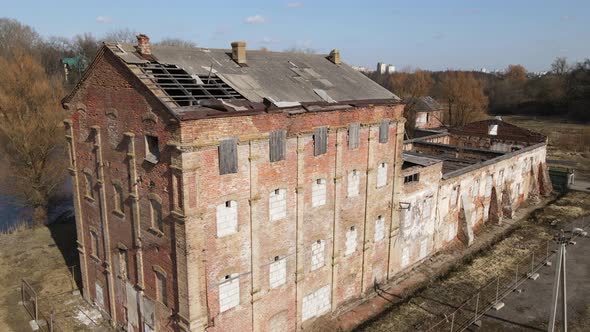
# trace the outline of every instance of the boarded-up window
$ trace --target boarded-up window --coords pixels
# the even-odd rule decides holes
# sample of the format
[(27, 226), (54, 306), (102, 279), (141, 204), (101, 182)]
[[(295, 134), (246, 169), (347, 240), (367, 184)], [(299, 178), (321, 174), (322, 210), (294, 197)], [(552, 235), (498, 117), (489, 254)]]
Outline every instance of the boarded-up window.
[(360, 139), (360, 123), (350, 123), (348, 127), (348, 145), (350, 150), (355, 149), (359, 147)]
[(320, 127), (315, 129), (314, 138), (314, 155), (316, 156), (324, 154), (327, 152), (327, 134), (328, 128), (326, 127)]
[(379, 143), (387, 143), (389, 138), (389, 130), (390, 120), (388, 119), (383, 119), (381, 122), (379, 129)]
[(270, 158), (270, 162), (274, 162), (286, 159), (285, 158), (286, 144), (286, 130), (279, 130), (270, 133), (269, 144)]
[(219, 151), (219, 167), (220, 175), (235, 173), (237, 173), (238, 168), (237, 155), (237, 140), (234, 138), (230, 139), (220, 140)]

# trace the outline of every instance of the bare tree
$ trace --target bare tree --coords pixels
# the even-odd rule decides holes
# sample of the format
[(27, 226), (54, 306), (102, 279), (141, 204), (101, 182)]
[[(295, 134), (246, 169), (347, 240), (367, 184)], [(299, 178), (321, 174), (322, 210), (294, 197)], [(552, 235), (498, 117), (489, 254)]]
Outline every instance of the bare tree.
[(4, 160), (8, 165), (8, 173), (2, 174), (7, 187), (26, 206), (32, 207), (34, 211), (33, 219), (38, 226), (46, 220), (48, 201), (64, 181), (63, 149), (61, 145), (63, 140), (62, 123), (64, 115), (59, 104), (60, 97), (64, 94), (60, 83), (48, 77), (40, 63), (32, 56), (21, 51), (15, 51), (11, 59), (0, 57), (0, 114), (0, 147)]
[(488, 99), (484, 93), (483, 89), (483, 85), (481, 81), (475, 78), (471, 72), (447, 71), (442, 78), (442, 92), (448, 107), (447, 112), (444, 117), (445, 123), (451, 127), (460, 126), (481, 119), (485, 117), (488, 103)]
[(159, 42), (155, 43), (156, 45), (169, 46), (181, 47), (188, 48), (194, 48), (198, 46), (195, 42), (178, 38), (171, 38), (167, 37), (160, 40)]
[(557, 75), (563, 75), (568, 73), (569, 69), (569, 67), (567, 63), (567, 59), (564, 57), (557, 57), (551, 65), (551, 72)]
[(38, 33), (32, 28), (13, 19), (5, 18), (0, 18), (0, 56), (7, 58), (12, 57), (14, 51), (18, 49), (28, 51), (32, 51), (42, 40)]
[(101, 40), (105, 42), (132, 43), (136, 41), (136, 35), (138, 34), (136, 31), (127, 28), (123, 29), (111, 31), (105, 34), (105, 36)]
[(96, 54), (100, 48), (101, 43), (90, 33), (85, 33), (81, 35), (76, 35), (73, 39), (72, 44), (74, 52), (81, 55), (85, 56), (89, 60), (93, 59)]

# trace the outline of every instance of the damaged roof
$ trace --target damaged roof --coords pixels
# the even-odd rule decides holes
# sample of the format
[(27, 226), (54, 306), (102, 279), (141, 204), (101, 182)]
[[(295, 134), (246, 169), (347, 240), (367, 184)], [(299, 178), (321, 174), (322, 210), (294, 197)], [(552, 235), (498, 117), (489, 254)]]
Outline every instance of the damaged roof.
[(414, 108), (416, 112), (426, 112), (441, 111), (442, 109), (442, 105), (433, 98), (430, 96), (423, 96), (421, 97), (408, 99), (408, 103), (413, 102), (415, 103)]
[[(546, 141), (546, 136), (536, 132), (531, 131), (527, 129), (513, 125), (500, 119), (494, 118), (470, 123), (463, 126), (450, 129), (450, 134), (500, 138), (499, 139), (530, 143), (534, 144)], [(497, 126), (496, 135), (490, 135), (489, 131), (492, 124)]]
[[(134, 44), (106, 44), (107, 48), (123, 61), (139, 79), (143, 82), (172, 110), (181, 113), (200, 105), (206, 106), (221, 104), (224, 109), (234, 107), (254, 110), (259, 107), (251, 104), (265, 103), (277, 108), (291, 108), (307, 104), (353, 104), (360, 101), (375, 101), (379, 103), (397, 103), (401, 100), (395, 95), (359, 72), (344, 63), (336, 64), (329, 60), (326, 55), (262, 51), (247, 50), (247, 65), (241, 65), (232, 60), (232, 49), (212, 49), (151, 45), (151, 56), (143, 56), (137, 52)], [(246, 100), (250, 106), (243, 105)], [(219, 102), (210, 102), (216, 98)], [(226, 100), (222, 104), (219, 100)]]

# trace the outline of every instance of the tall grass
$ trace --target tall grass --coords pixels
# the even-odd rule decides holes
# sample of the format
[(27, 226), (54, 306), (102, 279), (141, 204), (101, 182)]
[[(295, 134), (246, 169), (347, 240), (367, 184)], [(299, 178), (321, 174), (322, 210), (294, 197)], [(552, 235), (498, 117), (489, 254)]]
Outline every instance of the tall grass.
[(30, 228), (30, 223), (26, 220), (21, 220), (5, 228), (1, 229), (0, 230), (0, 236), (4, 235), (8, 235), (23, 231)]

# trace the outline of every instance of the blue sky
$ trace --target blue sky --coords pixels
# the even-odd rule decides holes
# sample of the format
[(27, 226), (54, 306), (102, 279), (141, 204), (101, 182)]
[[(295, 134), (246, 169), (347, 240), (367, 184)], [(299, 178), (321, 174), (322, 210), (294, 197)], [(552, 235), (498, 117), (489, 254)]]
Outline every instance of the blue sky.
[(148, 34), (154, 41), (167, 36), (191, 40), (203, 47), (228, 48), (231, 41), (246, 40), (249, 48), (267, 47), (272, 50), (284, 50), (291, 47), (311, 48), (323, 53), (337, 47), (346, 63), (374, 67), (377, 61), (394, 64), (398, 69), (407, 67), (436, 70), (447, 69), (503, 69), (509, 64), (519, 63), (532, 71), (546, 70), (556, 56), (566, 56), (570, 62), (590, 58), (590, 45), (588, 41), (590, 0), (420, 0), (408, 1), (386, 0), (341, 1), (304, 0), (180, 1), (80, 0), (58, 1), (0, 0), (0, 16), (13, 18), (32, 26), (44, 36), (59, 35), (70, 37), (87, 31), (99, 36), (109, 31), (125, 28)]

